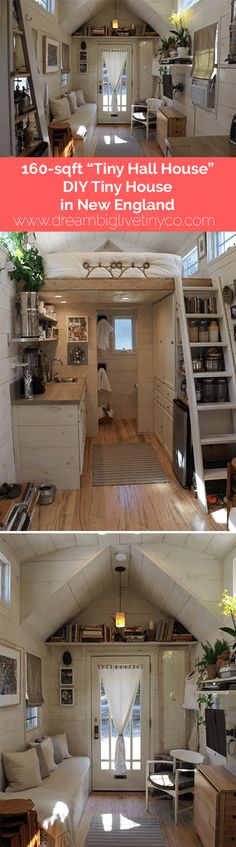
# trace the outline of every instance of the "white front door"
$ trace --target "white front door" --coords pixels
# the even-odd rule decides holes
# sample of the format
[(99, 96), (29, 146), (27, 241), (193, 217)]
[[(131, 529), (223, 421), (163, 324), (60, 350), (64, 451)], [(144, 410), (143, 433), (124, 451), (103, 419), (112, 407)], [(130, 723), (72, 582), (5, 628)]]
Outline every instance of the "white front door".
[[(119, 52), (119, 44), (116, 48), (98, 46), (98, 123), (105, 123), (114, 125), (118, 124), (130, 123), (131, 117), (131, 103), (133, 50), (131, 45), (121, 46)], [(125, 52), (127, 57), (121, 75), (117, 88), (117, 115), (112, 114), (111, 108), (112, 96), (112, 87), (109, 81), (109, 77), (105, 59), (105, 54), (114, 52), (114, 48), (120, 53)]]
[[(145, 790), (145, 764), (149, 756), (149, 743), (150, 727), (149, 723), (150, 705), (150, 657), (134, 656), (124, 658), (116, 656), (114, 660), (106, 656), (92, 658), (92, 784), (93, 790), (125, 791), (140, 790)], [(124, 734), (127, 773), (121, 776), (115, 772), (114, 759), (117, 736), (102, 680), (102, 666), (113, 669), (119, 667), (125, 668), (128, 676), (129, 668), (139, 665), (141, 669), (141, 678), (128, 722)]]

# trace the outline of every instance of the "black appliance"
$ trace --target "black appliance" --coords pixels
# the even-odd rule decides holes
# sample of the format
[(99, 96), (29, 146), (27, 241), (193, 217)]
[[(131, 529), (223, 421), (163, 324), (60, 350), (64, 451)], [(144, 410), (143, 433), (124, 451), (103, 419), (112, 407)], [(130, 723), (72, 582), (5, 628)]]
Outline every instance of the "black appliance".
[(177, 479), (184, 488), (191, 488), (194, 467), (193, 462), (193, 453), (191, 439), (191, 431), (189, 409), (184, 403), (177, 399), (173, 400), (173, 455), (172, 466)]
[(226, 758), (226, 729), (225, 714), (224, 710), (220, 709), (208, 709), (208, 707), (205, 711), (206, 731), (206, 741), (207, 747)]
[(235, 113), (232, 119), (230, 131), (230, 137), (229, 139), (231, 144), (235, 146), (236, 146), (236, 115)]

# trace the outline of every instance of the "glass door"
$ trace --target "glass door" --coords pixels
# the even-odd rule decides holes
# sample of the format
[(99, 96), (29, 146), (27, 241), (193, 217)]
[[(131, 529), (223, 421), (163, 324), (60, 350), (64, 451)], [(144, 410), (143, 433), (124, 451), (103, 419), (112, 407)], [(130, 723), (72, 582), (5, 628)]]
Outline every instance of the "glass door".
[[(119, 124), (130, 123), (131, 115), (132, 66), (132, 47), (128, 45), (127, 47), (117, 50), (101, 47), (98, 48), (98, 123)], [(124, 57), (124, 63), (122, 66), (121, 72), (118, 78), (116, 89), (116, 109), (112, 108), (115, 102), (112, 100), (113, 90), (111, 68), (112, 56), (116, 53), (122, 64), (122, 57)]]
[[(92, 659), (92, 751), (93, 773), (93, 790), (101, 789), (119, 791), (144, 790), (145, 782), (145, 766), (146, 760), (149, 756), (149, 707), (150, 695), (149, 676), (150, 658), (145, 656), (137, 665), (140, 669), (140, 678), (133, 697), (129, 717), (124, 729), (123, 735), (125, 754), (125, 772), (121, 773), (116, 761), (118, 732), (113, 717), (109, 700), (109, 695), (104, 684), (102, 669), (105, 665), (103, 657)], [(109, 674), (109, 668), (118, 674), (120, 669), (124, 670), (127, 675), (127, 685), (129, 685), (129, 678), (130, 670), (136, 667), (134, 656), (125, 661), (116, 656), (115, 662), (107, 663), (106, 668)], [(123, 675), (123, 686), (125, 678)]]

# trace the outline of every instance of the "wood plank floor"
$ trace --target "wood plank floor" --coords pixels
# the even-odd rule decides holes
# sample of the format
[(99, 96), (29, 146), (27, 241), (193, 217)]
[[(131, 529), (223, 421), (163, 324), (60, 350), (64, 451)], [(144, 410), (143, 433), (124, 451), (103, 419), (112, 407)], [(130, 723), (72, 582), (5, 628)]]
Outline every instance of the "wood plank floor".
[[(127, 141), (132, 138), (131, 130), (129, 125), (112, 126), (108, 124), (106, 125), (100, 125), (96, 126), (89, 150), (89, 156), (96, 156), (96, 148), (99, 142), (103, 141), (105, 135), (111, 135), (111, 143), (113, 142), (115, 135)], [(139, 149), (140, 147), (140, 157), (148, 157), (152, 156), (159, 157), (163, 155), (157, 143), (154, 130), (150, 133), (149, 142), (146, 141), (146, 130), (142, 127), (134, 127), (134, 137), (137, 138)], [(107, 147), (107, 154), (109, 157), (109, 150)], [(119, 150), (117, 155), (119, 158)]]
[[(37, 507), (31, 526), (32, 531), (73, 531), (77, 530), (88, 531), (146, 531), (203, 531), (222, 530), (226, 527), (215, 523), (213, 518), (202, 513), (196, 500), (189, 491), (182, 488), (174, 476), (169, 459), (153, 434), (138, 435), (137, 422), (120, 420), (100, 427), (97, 438), (87, 438), (81, 489), (72, 491), (58, 491), (54, 503), (50, 506)], [(146, 442), (152, 445), (168, 475), (170, 482), (163, 484), (129, 485), (119, 486), (92, 486), (93, 445), (97, 443), (116, 443), (129, 442)]]
[[(100, 792), (91, 794), (86, 805), (80, 826), (77, 847), (85, 847), (86, 840), (89, 830), (91, 817), (101, 814), (121, 814), (128, 818), (142, 818), (146, 816), (144, 794), (138, 793), (133, 794), (127, 793), (104, 793)], [(155, 800), (155, 798), (150, 798), (149, 811), (147, 814), (154, 819), (159, 819), (161, 825), (165, 847), (201, 847), (201, 843), (197, 835), (194, 830), (192, 820), (192, 812), (184, 812), (180, 814), (177, 826), (174, 825), (172, 806), (172, 800)]]

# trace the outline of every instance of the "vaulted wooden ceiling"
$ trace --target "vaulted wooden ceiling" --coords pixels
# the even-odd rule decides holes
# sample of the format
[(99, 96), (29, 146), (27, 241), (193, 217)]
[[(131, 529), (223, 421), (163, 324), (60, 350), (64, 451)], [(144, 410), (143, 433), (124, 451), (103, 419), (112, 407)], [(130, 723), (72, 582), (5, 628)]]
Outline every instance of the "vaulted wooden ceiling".
[(22, 624), (43, 641), (65, 621), (79, 614), (103, 593), (111, 594), (118, 591), (117, 576), (115, 572), (115, 552), (120, 550), (126, 554), (124, 586), (129, 587), (143, 597), (163, 615), (177, 617), (198, 638), (202, 640), (216, 636), (220, 621), (218, 602), (224, 587), (224, 572), (221, 559), (229, 554), (232, 561), (234, 544), (232, 537), (219, 533), (186, 534), (136, 533), (83, 533), (63, 534), (50, 533), (4, 538), (4, 546), (10, 550), (21, 563)]
[[(85, 0), (60, 0), (59, 7), (59, 22), (66, 33), (72, 34), (79, 26), (93, 18), (99, 11), (107, 6), (107, 0)], [(123, 5), (136, 16), (148, 23), (161, 35), (166, 34), (168, 18), (173, 6), (173, 0), (125, 0)], [(119, 2), (116, 9), (119, 13)]]

